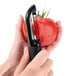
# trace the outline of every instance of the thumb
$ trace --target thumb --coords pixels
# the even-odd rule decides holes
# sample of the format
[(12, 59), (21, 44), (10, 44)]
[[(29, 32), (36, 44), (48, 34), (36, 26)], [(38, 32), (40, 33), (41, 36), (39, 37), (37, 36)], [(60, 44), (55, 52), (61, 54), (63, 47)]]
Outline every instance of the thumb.
[(9, 60), (13, 59), (11, 60), (13, 61), (17, 62), (15, 61), (19, 62), (23, 54), (24, 47), (28, 44), (26, 42), (23, 38), (23, 37), (21, 29), (23, 22), (24, 24), (24, 20), (23, 16), (20, 15), (18, 21), (16, 25), (16, 32), (15, 41), (14, 39), (13, 45), (10, 52), (8, 59)]
[(16, 39), (22, 39), (23, 38), (21, 29), (23, 28), (21, 28), (24, 22), (24, 19), (22, 15), (20, 15), (16, 25)]
[(20, 15), (17, 22), (16, 27), (17, 31), (16, 29), (16, 32), (21, 32), (21, 25), (23, 24), (24, 20), (23, 16), (21, 15)]

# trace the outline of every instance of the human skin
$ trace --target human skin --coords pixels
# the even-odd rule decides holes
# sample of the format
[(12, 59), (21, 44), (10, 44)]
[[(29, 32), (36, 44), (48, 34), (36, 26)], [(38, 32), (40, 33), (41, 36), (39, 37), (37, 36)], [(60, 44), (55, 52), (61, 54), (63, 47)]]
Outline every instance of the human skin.
[[(16, 71), (14, 72), (14, 76), (42, 76), (43, 75), (43, 76), (53, 76), (53, 73), (51, 69), (51, 66), (52, 66), (53, 62), (51, 59), (48, 59), (49, 54), (48, 51), (46, 49), (43, 49), (37, 54), (37, 56), (28, 64), (27, 59), (26, 59), (26, 55), (24, 54), (19, 65), (18, 65), (18, 67), (16, 68)], [(25, 64), (26, 64), (26, 65)], [(27, 64), (28, 64), (28, 65)]]
[[(24, 76), (25, 73), (26, 76), (28, 75), (29, 76), (28, 73), (29, 75), (28, 69), (31, 69), (29, 67), (36, 64), (33, 62), (38, 60), (35, 59), (39, 57), (37, 56), (30, 64), (29, 62), (30, 58), (29, 60), (29, 55), (28, 50), (25, 49), (28, 47), (28, 46), (26, 42), (23, 37), (21, 30), (21, 27), (24, 21), (23, 15), (22, 17), (20, 14), (19, 19), (16, 25), (16, 33), (14, 42), (9, 54), (9, 55), (6, 61), (1, 65), (0, 66), (0, 76), (14, 76), (15, 75), (16, 76), (16, 72), (18, 75), (17, 76), (20, 74), (20, 76), (22, 76), (23, 75)], [(62, 29), (60, 25), (61, 25), (59, 21), (55, 23), (57, 23), (58, 30), (58, 34), (57, 38), (54, 43), (53, 43), (47, 47), (46, 47), (41, 51), (47, 51), (47, 53), (51, 53), (52, 51), (56, 46), (59, 42), (61, 37)], [(49, 63), (51, 68), (52, 65), (52, 60), (50, 59), (48, 59), (47, 55), (46, 57), (47, 57), (46, 61), (45, 58), (43, 58), (45, 60), (45, 62), (44, 61), (43, 66), (46, 62), (48, 65)], [(27, 65), (27, 67), (24, 67), (24, 71), (23, 69), (20, 71), (23, 71), (18, 74), (17, 71), (19, 70), (18, 67), (20, 67), (20, 64), (24, 64), (22, 67)], [(47, 75), (44, 76), (52, 76), (53, 74), (52, 70), (50, 69), (50, 70)], [(41, 76), (38, 74), (38, 72), (40, 69), (39, 68), (41, 67), (37, 68), (38, 71), (36, 73), (39, 75), (35, 75), (36, 76)], [(26, 74), (25, 72), (25, 68), (26, 70), (28, 74)], [(26, 61), (26, 65), (25, 63), (24, 65), (25, 62), (22, 61)], [(41, 55), (37, 54), (40, 56), (41, 58)], [(35, 69), (33, 68), (33, 70), (37, 70)], [(34, 76), (34, 75), (30, 74), (32, 75), (30, 76)], [(43, 70), (45, 70), (44, 68)], [(43, 56), (44, 57), (46, 56)], [(26, 60), (23, 60), (24, 59)]]

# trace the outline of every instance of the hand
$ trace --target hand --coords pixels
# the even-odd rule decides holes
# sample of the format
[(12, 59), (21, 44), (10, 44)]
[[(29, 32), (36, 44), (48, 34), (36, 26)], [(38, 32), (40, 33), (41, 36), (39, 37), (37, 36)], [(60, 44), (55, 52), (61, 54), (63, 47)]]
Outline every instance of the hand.
[[(23, 53), (24, 53), (24, 49), (27, 45), (26, 41), (24, 40), (23, 35), (22, 35), (21, 26), (23, 25), (24, 22), (24, 19), (23, 16), (19, 16), (19, 19), (16, 25), (16, 36), (15, 36), (15, 39), (12, 47), (9, 56), (8, 56), (8, 61), (12, 61), (12, 63), (14, 63), (14, 65), (18, 65), (20, 61), (22, 56), (23, 56)], [(13, 64), (12, 65), (13, 65)]]
[[(16, 34), (14, 42), (9, 54), (8, 58), (7, 59), (0, 67), (0, 76), (2, 75), (3, 76), (5, 73), (5, 76), (9, 76), (8, 75), (10, 76), (14, 74), (13, 73), (18, 65), (23, 55), (25, 47), (27, 46), (27, 44), (23, 37), (21, 30), (21, 27), (24, 22), (24, 18), (21, 16), (19, 16), (19, 19), (16, 25)], [(26, 58), (28, 61), (29, 63), (29, 56), (26, 57)], [(29, 55), (29, 54), (28, 53), (28, 55)]]
[[(53, 76), (53, 73), (51, 69), (53, 62), (51, 59), (48, 59), (48, 56), (49, 56), (48, 50), (44, 49), (42, 49), (30, 63), (27, 65), (28, 62), (27, 61), (26, 57), (27, 55), (26, 54), (28, 54), (28, 52), (26, 48), (26, 52), (24, 53), (24, 54), (21, 60), (20, 63), (16, 69), (15, 73), (14, 73), (14, 76)], [(26, 54), (25, 53), (26, 53)]]
[[(16, 34), (14, 42), (9, 55), (7, 60), (0, 66), (0, 75), (2, 76), (6, 75), (4, 76), (13, 76), (13, 72), (14, 73), (17, 66), (18, 66), (22, 59), (20, 58), (22, 58), (25, 51), (25, 49), (27, 46), (27, 44), (22, 35), (21, 29), (22, 23), (23, 25), (24, 20), (22, 16), (20, 16), (16, 26)], [(48, 52), (51, 52), (55, 47), (59, 41), (61, 37), (62, 30), (60, 24), (60, 22), (56, 22), (58, 30), (58, 35), (56, 41), (51, 45), (47, 47), (46, 46), (46, 50), (48, 50)], [(29, 54), (25, 54), (26, 56), (26, 61), (28, 62), (27, 65), (29, 62)]]

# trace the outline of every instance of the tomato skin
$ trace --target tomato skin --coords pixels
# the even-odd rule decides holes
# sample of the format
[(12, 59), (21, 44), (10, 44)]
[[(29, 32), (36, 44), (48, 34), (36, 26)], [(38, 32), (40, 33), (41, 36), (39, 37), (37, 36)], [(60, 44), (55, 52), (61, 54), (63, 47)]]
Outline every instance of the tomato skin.
[[(56, 40), (57, 34), (57, 29), (56, 24), (52, 19), (46, 18), (37, 17), (38, 23), (38, 29), (41, 42), (41, 46), (43, 47), (47, 46), (51, 44)], [(26, 23), (24, 22), (22, 26), (22, 31), (25, 39), (27, 42), (27, 33), (26, 30), (27, 32), (26, 27)], [(36, 17), (34, 17), (34, 21), (36, 24)]]

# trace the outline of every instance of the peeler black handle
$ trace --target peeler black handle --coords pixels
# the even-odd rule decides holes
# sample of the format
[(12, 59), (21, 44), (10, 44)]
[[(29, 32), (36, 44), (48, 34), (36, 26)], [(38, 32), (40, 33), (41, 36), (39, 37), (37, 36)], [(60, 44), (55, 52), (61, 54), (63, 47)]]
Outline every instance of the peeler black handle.
[(30, 61), (32, 61), (32, 60), (38, 53), (41, 49), (41, 46), (36, 46), (32, 47), (29, 47), (29, 51), (30, 57)]
[(31, 20), (31, 14), (34, 15), (36, 15), (36, 6), (34, 5), (32, 5), (28, 10), (25, 17), (26, 23), (27, 32), (28, 40), (28, 46), (30, 57), (30, 62), (32, 60), (41, 49), (41, 46), (40, 39), (34, 39), (33, 36), (32, 28), (30, 27), (32, 27)]

